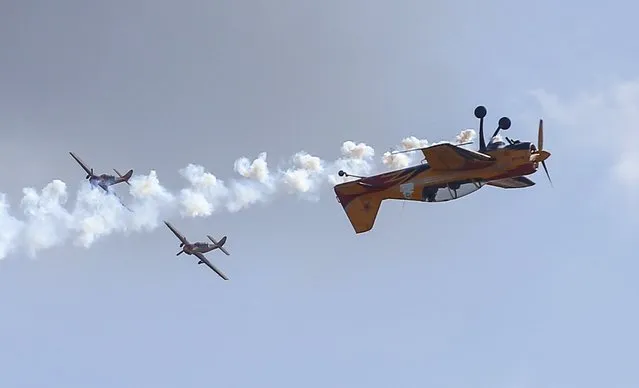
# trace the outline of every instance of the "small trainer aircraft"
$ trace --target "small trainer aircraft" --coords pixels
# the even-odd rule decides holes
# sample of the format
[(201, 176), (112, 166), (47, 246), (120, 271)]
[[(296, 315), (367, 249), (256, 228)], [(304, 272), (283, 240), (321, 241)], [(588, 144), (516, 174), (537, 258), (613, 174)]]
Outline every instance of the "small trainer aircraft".
[(382, 201), (386, 199), (431, 202), (444, 202), (457, 199), (472, 193), (487, 185), (508, 189), (529, 187), (536, 184), (525, 176), (535, 173), (541, 163), (551, 184), (550, 176), (546, 167), (545, 160), (550, 156), (549, 152), (543, 149), (543, 120), (539, 121), (537, 146), (529, 142), (514, 141), (506, 137), (507, 145), (498, 135), (500, 130), (508, 130), (512, 124), (508, 117), (502, 117), (489, 143), (485, 144), (483, 127), (486, 108), (480, 105), (474, 110), (475, 117), (479, 119), (479, 152), (469, 150), (458, 145), (450, 143), (441, 143), (430, 146), (395, 152), (399, 153), (422, 151), (425, 159), (418, 165), (369, 177), (350, 175), (340, 169), (338, 175), (347, 177), (351, 176), (359, 179), (339, 184), (334, 187), (338, 202), (342, 205), (356, 233), (366, 232), (372, 229)]
[(229, 280), (226, 276), (209, 262), (203, 254), (218, 248), (228, 256), (230, 255), (223, 246), (227, 240), (227, 236), (223, 236), (219, 242), (215, 241), (215, 239), (208, 235), (206, 236), (214, 243), (212, 244), (201, 242), (189, 243), (187, 239), (180, 234), (171, 224), (164, 220), (164, 222), (167, 226), (176, 236), (181, 242), (180, 247), (183, 249), (175, 255), (178, 256), (182, 253), (186, 253), (188, 255), (194, 255), (199, 259), (198, 264), (205, 264), (225, 280)]
[(98, 176), (94, 175), (93, 168), (88, 168), (86, 164), (78, 157), (73, 152), (69, 152), (72, 157), (80, 164), (87, 174), (86, 179), (88, 179), (92, 187), (98, 187), (104, 190), (108, 194), (112, 194), (117, 198), (124, 208), (132, 212), (132, 211), (129, 207), (125, 205), (121, 198), (114, 192), (110, 191), (110, 186), (123, 182), (124, 182), (130, 185), (129, 180), (133, 174), (133, 170), (129, 170), (125, 175), (120, 174), (115, 168), (114, 170), (119, 177), (117, 178), (114, 176), (106, 174), (102, 174)]
[(109, 186), (123, 182), (124, 182), (130, 185), (129, 180), (133, 174), (133, 170), (129, 170), (125, 175), (120, 174), (117, 170), (113, 169), (119, 177), (116, 178), (115, 176), (106, 174), (96, 175), (93, 172), (93, 168), (88, 168), (86, 164), (78, 157), (74, 153), (70, 152), (70, 154), (81, 166), (87, 174), (85, 178), (89, 180), (90, 184), (95, 187), (100, 187), (109, 194)]

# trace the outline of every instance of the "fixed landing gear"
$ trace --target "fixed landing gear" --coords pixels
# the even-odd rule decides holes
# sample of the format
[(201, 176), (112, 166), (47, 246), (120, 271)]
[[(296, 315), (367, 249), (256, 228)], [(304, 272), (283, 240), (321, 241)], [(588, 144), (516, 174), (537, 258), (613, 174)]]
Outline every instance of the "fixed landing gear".
[(423, 188), (422, 193), (422, 200), (428, 202), (435, 202), (438, 189), (437, 187), (428, 187), (428, 186)]

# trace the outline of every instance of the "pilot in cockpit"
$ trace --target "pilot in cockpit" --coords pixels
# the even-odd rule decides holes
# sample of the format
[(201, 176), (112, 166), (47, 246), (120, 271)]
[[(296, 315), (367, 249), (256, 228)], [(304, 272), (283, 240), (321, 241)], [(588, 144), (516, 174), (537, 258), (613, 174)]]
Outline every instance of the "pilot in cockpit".
[(486, 148), (488, 150), (493, 150), (505, 147), (505, 143), (501, 137), (497, 135), (498, 136), (493, 137), (487, 145)]

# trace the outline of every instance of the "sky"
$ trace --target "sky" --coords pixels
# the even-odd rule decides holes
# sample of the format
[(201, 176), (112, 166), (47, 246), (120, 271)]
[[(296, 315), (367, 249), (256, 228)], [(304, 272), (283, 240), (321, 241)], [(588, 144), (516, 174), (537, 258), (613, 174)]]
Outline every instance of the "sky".
[[(637, 387), (638, 312), (632, 307), (637, 294), (638, 164), (639, 85), (636, 4), (626, 1), (591, 2), (426, 1), (354, 1), (85, 2), (5, 1), (0, 12), (0, 107), (2, 192), (10, 207), (0, 214), (0, 308), (0, 384), (9, 387), (190, 387), (212, 384), (227, 387), (487, 387), (496, 388)], [(472, 111), (479, 104), (487, 106), (489, 128), (503, 115), (512, 119), (508, 137), (536, 142), (538, 118), (543, 118), (553, 189), (542, 171), (531, 176), (537, 185), (516, 191), (488, 187), (459, 200), (440, 204), (383, 202), (373, 231), (356, 236), (326, 178), (342, 163), (384, 171), (383, 154), (410, 136), (431, 141), (453, 141), (461, 130), (478, 127)], [(115, 189), (125, 203), (134, 203), (143, 220), (113, 210), (116, 203), (87, 194), (84, 173), (67, 152), (73, 151), (98, 172), (134, 169), (133, 190), (121, 184)], [(225, 282), (187, 255), (175, 256), (179, 242), (161, 222), (166, 218), (191, 240), (228, 235), (229, 257), (213, 251), (206, 256), (231, 279)], [(327, 168), (296, 191), (280, 182), (302, 154)], [(232, 194), (203, 194), (202, 172), (197, 165), (224, 182)], [(54, 194), (69, 198), (60, 208), (42, 198)], [(345, 160), (355, 148), (366, 160)], [(22, 220), (28, 228), (10, 238)]]

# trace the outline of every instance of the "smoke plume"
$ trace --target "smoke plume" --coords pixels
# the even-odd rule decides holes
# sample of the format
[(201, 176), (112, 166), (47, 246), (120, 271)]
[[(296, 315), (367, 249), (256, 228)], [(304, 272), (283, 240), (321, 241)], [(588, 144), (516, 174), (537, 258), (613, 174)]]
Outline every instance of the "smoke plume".
[[(25, 252), (32, 257), (47, 249), (69, 243), (79, 247), (89, 248), (99, 239), (114, 233), (129, 234), (133, 232), (152, 231), (160, 225), (163, 219), (175, 214), (185, 217), (208, 217), (219, 211), (236, 212), (259, 203), (265, 203), (282, 195), (292, 195), (311, 201), (319, 200), (321, 191), (354, 178), (337, 176), (341, 168), (350, 174), (365, 175), (392, 169), (403, 168), (417, 162), (420, 155), (384, 153), (381, 158), (381, 166), (375, 164), (375, 150), (366, 144), (347, 141), (342, 144), (340, 157), (334, 161), (327, 161), (302, 151), (295, 154), (281, 166), (269, 165), (266, 151), (253, 160), (243, 157), (234, 162), (234, 170), (240, 176), (236, 179), (222, 180), (201, 166), (190, 164), (179, 171), (187, 186), (175, 193), (162, 186), (154, 170), (147, 175), (138, 175), (130, 178), (130, 186), (117, 185), (129, 188), (129, 198), (122, 199), (129, 209), (123, 206), (119, 196), (108, 194), (98, 188), (92, 188), (86, 180), (75, 188), (75, 196), (71, 198), (69, 186), (57, 178), (40, 190), (25, 188), (18, 209), (11, 209), (6, 195), (0, 192), (0, 259), (19, 252)], [(409, 137), (402, 140), (398, 148), (404, 150), (430, 145), (426, 140)], [(465, 130), (458, 135), (455, 142), (460, 143), (472, 140), (476, 134), (473, 130)]]

